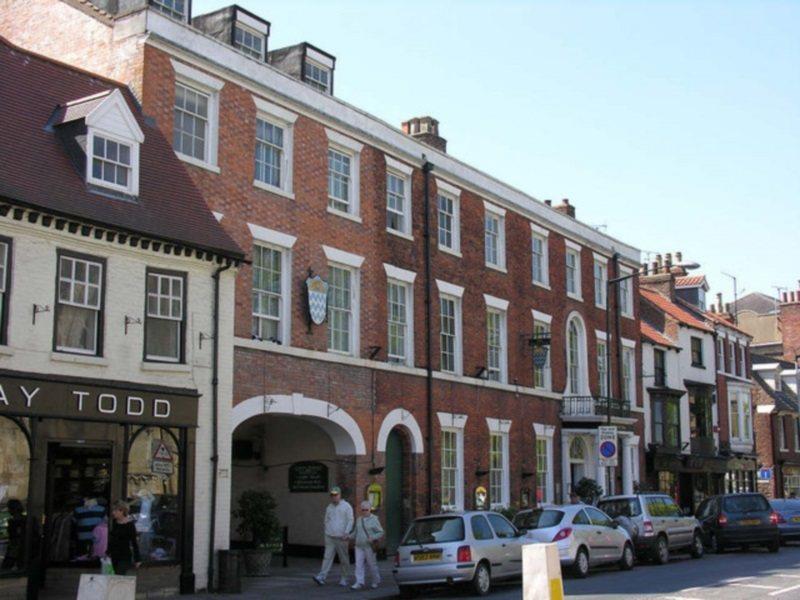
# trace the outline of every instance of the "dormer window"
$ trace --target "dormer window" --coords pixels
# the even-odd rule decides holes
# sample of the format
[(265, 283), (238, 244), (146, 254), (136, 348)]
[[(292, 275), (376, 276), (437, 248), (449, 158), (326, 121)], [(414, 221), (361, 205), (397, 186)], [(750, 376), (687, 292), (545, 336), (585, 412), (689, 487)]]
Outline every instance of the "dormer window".
[(183, 21), (186, 21), (186, 4), (185, 0), (150, 0), (150, 5), (160, 12), (172, 18)]
[(234, 26), (234, 46), (241, 51), (251, 57), (263, 61), (264, 59), (264, 35), (256, 32), (245, 26), (237, 22)]
[(331, 73), (329, 69), (311, 60), (306, 60), (304, 67), (305, 75), (305, 81), (313, 87), (324, 93), (331, 94)]
[(102, 186), (112, 187), (124, 192), (130, 192), (132, 178), (131, 173), (131, 145), (113, 140), (96, 133), (92, 137), (91, 171), (88, 178), (89, 182)]

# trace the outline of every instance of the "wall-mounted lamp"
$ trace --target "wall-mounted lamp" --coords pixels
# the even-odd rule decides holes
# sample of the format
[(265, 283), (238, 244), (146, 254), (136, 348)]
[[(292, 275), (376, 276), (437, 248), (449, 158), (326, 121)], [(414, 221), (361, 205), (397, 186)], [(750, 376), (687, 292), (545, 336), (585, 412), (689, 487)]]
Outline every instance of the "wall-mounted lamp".
[(32, 320), (32, 324), (35, 325), (36, 319), (36, 315), (40, 313), (45, 313), (51, 310), (49, 305), (39, 305), (34, 303), (33, 306)]
[(533, 476), (536, 473), (524, 471), (521, 474), (522, 479), (527, 479)]
[(369, 468), (368, 474), (371, 475), (380, 475), (385, 469), (384, 465), (379, 467), (374, 467), (370, 469)]
[(479, 469), (475, 471), (475, 476), (478, 477), (482, 477), (488, 474), (489, 472), (489, 470), (481, 470)]
[(369, 352), (368, 356), (370, 360), (374, 359), (383, 347), (379, 346), (372, 345), (370, 346), (369, 347)]
[(203, 332), (199, 332), (199, 349), (202, 349), (203, 343), (204, 341), (213, 340), (214, 336), (207, 334)]
[(126, 315), (124, 318), (124, 332), (126, 336), (128, 332), (129, 325), (142, 325), (142, 319), (133, 317)]
[(484, 366), (477, 366), (475, 372), (474, 377), (480, 379), (484, 378), (484, 374), (486, 373), (486, 367)]

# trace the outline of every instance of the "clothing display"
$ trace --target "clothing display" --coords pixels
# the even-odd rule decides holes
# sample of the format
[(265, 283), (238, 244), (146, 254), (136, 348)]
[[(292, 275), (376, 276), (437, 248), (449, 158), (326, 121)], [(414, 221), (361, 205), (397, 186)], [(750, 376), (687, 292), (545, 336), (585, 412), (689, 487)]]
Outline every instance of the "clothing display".
[(73, 528), (73, 521), (72, 512), (56, 514), (53, 518), (50, 530), (49, 559), (54, 562), (61, 562), (70, 560), (70, 543), (72, 538)]

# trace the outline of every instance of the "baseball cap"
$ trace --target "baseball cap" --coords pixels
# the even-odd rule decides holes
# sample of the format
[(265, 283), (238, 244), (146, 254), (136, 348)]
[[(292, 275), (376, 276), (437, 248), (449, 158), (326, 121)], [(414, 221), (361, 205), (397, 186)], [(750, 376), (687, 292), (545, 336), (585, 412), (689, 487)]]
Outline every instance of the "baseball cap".
[(330, 490), (330, 495), (341, 495), (341, 490), (339, 486), (332, 486)]

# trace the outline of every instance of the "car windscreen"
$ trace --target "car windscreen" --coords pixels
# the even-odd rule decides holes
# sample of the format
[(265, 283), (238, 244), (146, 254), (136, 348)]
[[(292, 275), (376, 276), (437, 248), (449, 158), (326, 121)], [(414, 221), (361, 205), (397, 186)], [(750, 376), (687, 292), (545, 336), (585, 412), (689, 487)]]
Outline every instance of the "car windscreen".
[(464, 528), (463, 519), (459, 516), (450, 516), (452, 517), (431, 518), (421, 519), (414, 522), (411, 526), (403, 540), (401, 545), (421, 545), (435, 543), (444, 543), (462, 541), (464, 538)]
[(598, 502), (598, 507), (611, 517), (614, 518), (621, 516), (630, 517), (635, 517), (641, 515), (641, 508), (638, 498), (619, 498), (615, 499), (606, 500)]
[(564, 512), (558, 510), (548, 509), (536, 510), (517, 514), (514, 520), (514, 525), (519, 529), (525, 529), (529, 530), (547, 528), (557, 526), (562, 520), (564, 516)]
[(764, 511), (769, 511), (770, 507), (767, 501), (763, 496), (757, 495), (745, 495), (741, 496), (732, 496), (724, 498), (723, 503), (723, 512), (740, 513)]

